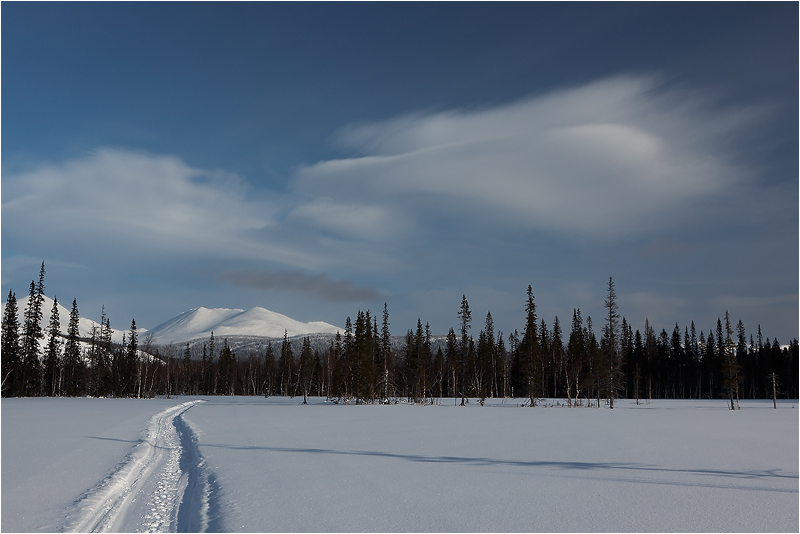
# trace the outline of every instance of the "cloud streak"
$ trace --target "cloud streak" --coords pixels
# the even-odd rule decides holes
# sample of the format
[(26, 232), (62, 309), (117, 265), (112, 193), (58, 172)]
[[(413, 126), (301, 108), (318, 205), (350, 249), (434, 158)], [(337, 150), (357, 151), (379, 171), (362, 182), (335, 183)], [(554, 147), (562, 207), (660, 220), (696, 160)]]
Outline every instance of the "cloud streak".
[(271, 272), (254, 269), (230, 271), (218, 275), (219, 280), (228, 282), (238, 287), (262, 290), (286, 290), (311, 294), (328, 301), (338, 302), (343, 301), (374, 301), (383, 298), (375, 288), (357, 286), (347, 280), (332, 280), (324, 273), (316, 275), (310, 275), (300, 271), (279, 271)]
[[(298, 193), (328, 196), (331, 204), (371, 206), (375, 211), (390, 206), (396, 211), (404, 211), (406, 219), (419, 220), (432, 209), (458, 219), (470, 218), (494, 225), (551, 230), (580, 236), (607, 237), (636, 234), (673, 224), (677, 211), (684, 215), (708, 198), (725, 193), (748, 178), (741, 166), (735, 166), (730, 159), (730, 136), (755, 117), (753, 109), (713, 114), (710, 104), (694, 94), (659, 90), (654, 79), (646, 77), (619, 77), (494, 108), (411, 115), (386, 121), (348, 127), (335, 137), (340, 146), (356, 153), (353, 157), (324, 161), (298, 170), (293, 187)], [(319, 211), (313, 221), (319, 228), (334, 225), (338, 221), (333, 210)]]

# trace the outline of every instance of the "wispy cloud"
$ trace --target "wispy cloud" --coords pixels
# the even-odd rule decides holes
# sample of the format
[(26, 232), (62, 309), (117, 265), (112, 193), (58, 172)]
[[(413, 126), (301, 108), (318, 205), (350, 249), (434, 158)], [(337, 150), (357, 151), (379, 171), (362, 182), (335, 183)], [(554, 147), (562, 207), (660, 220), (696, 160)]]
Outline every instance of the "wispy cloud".
[[(658, 90), (655, 79), (647, 77), (619, 77), (494, 108), (410, 115), (376, 123), (352, 126), (340, 132), (335, 141), (356, 154), (352, 157), (325, 161), (300, 169), (293, 185), (300, 194), (327, 196), (333, 203), (360, 204), (378, 212), (388, 206), (417, 221), (432, 210), (456, 218), (468, 218), (495, 225), (542, 229), (594, 237), (607, 237), (640, 233), (669, 225), (711, 196), (724, 194), (747, 177), (742, 167), (731, 163), (731, 138), (756, 115), (753, 109), (715, 113), (710, 103), (691, 93)], [(340, 218), (336, 212), (317, 210), (313, 222), (321, 228), (336, 225)]]
[(358, 286), (347, 280), (332, 280), (324, 273), (316, 275), (312, 275), (299, 271), (276, 271), (272, 272), (253, 269), (230, 271), (220, 274), (218, 280), (229, 282), (236, 286), (264, 290), (285, 290), (308, 293), (329, 301), (374, 301), (382, 298), (379, 292), (374, 288)]
[(233, 256), (237, 258), (264, 258), (299, 265), (306, 260), (298, 250), (263, 238), (264, 233), (277, 225), (277, 207), (269, 202), (248, 200), (248, 185), (235, 175), (190, 167), (178, 157), (148, 154), (119, 149), (101, 148), (82, 158), (55, 165), (44, 165), (31, 171), (3, 177), (3, 239), (52, 251), (59, 250), (83, 258), (103, 252), (127, 260)]
[(314, 199), (300, 204), (290, 212), (286, 219), (286, 223), (314, 228), (328, 234), (332, 234), (346, 239), (370, 241), (382, 239), (404, 237), (413, 225), (403, 213), (386, 205), (365, 205), (346, 201), (334, 201), (328, 197)]

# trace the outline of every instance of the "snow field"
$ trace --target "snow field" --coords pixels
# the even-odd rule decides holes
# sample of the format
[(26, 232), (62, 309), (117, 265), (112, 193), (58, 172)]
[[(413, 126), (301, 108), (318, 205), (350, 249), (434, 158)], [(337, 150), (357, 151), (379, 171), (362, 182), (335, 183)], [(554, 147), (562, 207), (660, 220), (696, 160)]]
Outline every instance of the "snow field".
[(729, 412), (722, 401), (658, 401), (638, 408), (632, 401), (620, 401), (617, 409), (520, 408), (512, 402), (491, 401), (483, 408), (474, 401), (465, 408), (452, 406), (452, 398), (441, 406), (333, 406), (317, 398), (304, 407), (299, 399), (215, 398), (185, 415), (198, 429), (198, 446), (217, 478), (226, 531), (528, 531), (796, 531), (798, 526), (798, 411), (786, 402), (774, 411), (770, 402), (745, 402), (741, 411)]
[(324, 531), (328, 532), (467, 531), (790, 531), (798, 531), (798, 401), (784, 401), (773, 411), (771, 401), (743, 401), (741, 411), (731, 412), (724, 401), (658, 401), (637, 407), (633, 401), (619, 401), (615, 409), (543, 407), (521, 408), (518, 401), (489, 400), (483, 408), (474, 401), (462, 409), (446, 398), (441, 406), (334, 405), (316, 397), (304, 406), (300, 398), (220, 397), (164, 399), (3, 399), (2, 404), (2, 531)]

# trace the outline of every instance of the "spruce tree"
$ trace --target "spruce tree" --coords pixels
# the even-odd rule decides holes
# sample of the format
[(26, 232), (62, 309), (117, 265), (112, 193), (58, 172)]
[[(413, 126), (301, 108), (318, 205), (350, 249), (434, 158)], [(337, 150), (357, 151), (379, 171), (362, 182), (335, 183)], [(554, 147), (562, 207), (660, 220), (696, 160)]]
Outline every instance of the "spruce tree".
[(77, 396), (81, 390), (81, 370), (82, 372), (81, 353), (79, 334), (79, 314), (76, 300), (74, 299), (72, 305), (68, 326), (67, 335), (64, 352), (63, 377), (62, 391), (68, 396)]
[(279, 378), (281, 395), (288, 396), (292, 393), (291, 385), (291, 379), (293, 372), (293, 364), (294, 357), (291, 345), (288, 339), (288, 331), (285, 330), (283, 341), (281, 346), (281, 350), (278, 365)]
[(458, 371), (458, 345), (456, 335), (454, 329), (451, 327), (448, 332), (446, 340), (445, 351), (446, 365), (450, 374), (448, 376), (448, 396), (451, 396), (455, 399), (458, 395), (457, 387), (458, 387), (457, 377)]
[(391, 340), (391, 336), (389, 328), (389, 317), (387, 304), (385, 301), (384, 305), (380, 343), (380, 371), (382, 375), (381, 384), (382, 384), (383, 402), (389, 403), (389, 391), (391, 383), (392, 357)]
[(15, 293), (10, 290), (7, 299), (2, 320), (2, 396), (8, 396), (17, 395), (19, 390), (19, 377), (21, 361), (20, 328), (17, 302)]
[(583, 369), (586, 358), (587, 348), (583, 323), (579, 309), (574, 308), (570, 334), (567, 347), (567, 354), (565, 370), (565, 378), (567, 386), (568, 406), (577, 406), (577, 401), (580, 391), (582, 381)]
[(48, 396), (55, 396), (60, 393), (58, 386), (59, 382), (60, 368), (60, 339), (61, 335), (60, 328), (60, 322), (57, 297), (55, 297), (52, 308), (48, 331), (48, 341), (46, 350), (44, 379), (43, 384), (44, 390), (44, 394)]
[(490, 397), (497, 397), (497, 381), (498, 370), (497, 351), (493, 319), (490, 311), (487, 311), (487, 315), (485, 321), (485, 341), (484, 350), (487, 351), (484, 355), (483, 362), (488, 379), (485, 386), (485, 393)]
[[(737, 409), (739, 404), (739, 374), (740, 368), (736, 360), (735, 345), (732, 338), (733, 334), (733, 330), (728, 312), (726, 309), (725, 318), (725, 336), (723, 349), (724, 359), (724, 375), (725, 377), (724, 384), (729, 396), (731, 410)], [(734, 406), (734, 397), (736, 397), (736, 406)]]
[(35, 283), (31, 280), (29, 297), (24, 314), (22, 341), (21, 370), (21, 396), (32, 396), (39, 393), (41, 376), (39, 340), (44, 337), (41, 325), (42, 316), (41, 305), (43, 298), (39, 293)]
[(138, 357), (138, 335), (135, 318), (132, 318), (131, 325), (127, 337), (127, 344), (125, 344), (125, 351), (123, 361), (124, 364), (121, 370), (122, 374), (121, 380), (122, 386), (121, 390), (123, 395), (129, 395), (133, 393)]
[(461, 337), (458, 349), (459, 354), (458, 367), (458, 393), (461, 397), (461, 406), (465, 406), (466, 386), (465, 382), (466, 364), (469, 348), (470, 338), (468, 333), (471, 327), (471, 314), (466, 296), (462, 294), (462, 300), (458, 316), (460, 323), (460, 333)]
[(351, 354), (353, 382), (354, 392), (358, 401), (371, 402), (374, 398), (373, 386), (374, 382), (374, 353), (375, 345), (373, 337), (373, 330), (370, 312), (358, 311)]
[(607, 310), (604, 332), (606, 355), (606, 359), (609, 366), (609, 376), (608, 395), (609, 407), (613, 410), (616, 391), (619, 384), (620, 354), (619, 316), (613, 279), (609, 277), (607, 289), (607, 296), (604, 306)]
[(530, 284), (527, 289), (527, 298), (525, 307), (526, 317), (525, 329), (520, 343), (519, 350), (520, 357), (519, 362), (530, 402), (531, 407), (535, 406), (537, 395), (540, 391), (541, 357), (535, 301)]

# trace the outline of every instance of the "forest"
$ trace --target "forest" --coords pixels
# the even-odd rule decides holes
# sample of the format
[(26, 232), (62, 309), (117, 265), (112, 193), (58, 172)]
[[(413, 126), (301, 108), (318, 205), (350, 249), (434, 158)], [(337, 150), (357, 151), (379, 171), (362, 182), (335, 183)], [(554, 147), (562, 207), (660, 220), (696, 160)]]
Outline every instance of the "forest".
[(609, 277), (599, 340), (592, 320), (575, 307), (566, 333), (556, 316), (549, 327), (538, 315), (531, 285), (526, 289), (524, 330), (506, 335), (496, 331), (489, 311), (476, 338), (472, 333), (473, 319), (466, 295), (455, 313), (457, 328), (450, 328), (446, 337), (434, 337), (421, 319), (401, 337), (392, 336), (386, 303), (380, 319), (370, 311), (358, 311), (354, 322), (348, 316), (344, 331), (312, 344), (311, 338), (268, 340), (262, 350), (247, 349), (238, 355), (225, 338), (202, 341), (202, 357), (188, 344), (177, 352), (173, 346), (158, 346), (147, 336), (140, 342), (134, 319), (121, 344), (112, 342), (110, 321), (104, 314), (89, 338), (79, 335), (77, 300), (73, 300), (66, 333), (62, 331), (56, 300), (49, 325), (42, 325), (45, 269), (42, 262), (38, 283), (31, 281), (28, 303), (20, 316), (14, 291), (9, 291), (2, 320), (2, 397), (39, 396), (150, 397), (157, 395), (279, 395), (295, 397), (321, 396), (340, 403), (395, 403), (401, 400), (421, 404), (438, 404), (445, 397), (463, 405), (471, 399), (516, 398), (533, 407), (548, 399), (563, 399), (566, 406), (614, 407), (614, 399), (627, 398), (641, 402), (662, 398), (727, 399), (730, 409), (737, 409), (741, 398), (798, 398), (798, 340), (782, 347), (776, 339), (763, 338), (760, 326), (748, 335), (741, 320), (734, 324), (727, 310), (706, 333), (693, 324), (657, 333), (646, 319), (644, 332), (634, 331), (625, 317), (620, 316), (613, 278)]

